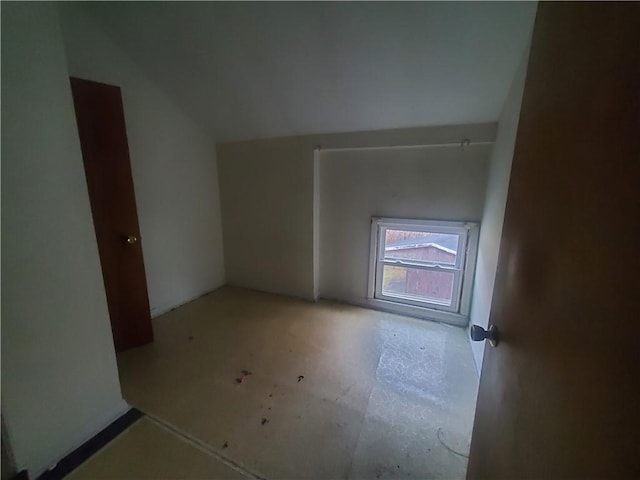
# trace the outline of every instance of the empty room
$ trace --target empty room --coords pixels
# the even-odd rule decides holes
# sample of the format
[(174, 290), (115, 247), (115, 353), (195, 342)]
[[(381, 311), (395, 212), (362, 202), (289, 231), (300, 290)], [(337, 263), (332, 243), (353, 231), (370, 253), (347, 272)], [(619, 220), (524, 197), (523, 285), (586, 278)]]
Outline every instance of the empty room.
[(435, 2), (1, 2), (2, 317), (2, 479), (327, 479), (638, 478), (638, 339), (632, 329), (637, 325), (638, 167), (640, 52), (639, 3)]

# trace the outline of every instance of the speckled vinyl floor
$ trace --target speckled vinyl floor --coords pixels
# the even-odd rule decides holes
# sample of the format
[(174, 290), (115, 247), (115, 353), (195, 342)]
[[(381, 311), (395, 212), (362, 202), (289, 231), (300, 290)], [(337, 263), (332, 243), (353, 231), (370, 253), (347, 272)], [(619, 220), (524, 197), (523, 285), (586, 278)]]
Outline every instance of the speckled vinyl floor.
[(165, 424), (201, 442), (212, 452), (264, 478), (367, 479), (395, 478), (464, 479), (477, 390), (477, 375), (464, 329), (330, 302), (311, 303), (227, 286), (154, 320), (155, 343), (119, 354), (118, 360), (123, 394), (128, 402)]

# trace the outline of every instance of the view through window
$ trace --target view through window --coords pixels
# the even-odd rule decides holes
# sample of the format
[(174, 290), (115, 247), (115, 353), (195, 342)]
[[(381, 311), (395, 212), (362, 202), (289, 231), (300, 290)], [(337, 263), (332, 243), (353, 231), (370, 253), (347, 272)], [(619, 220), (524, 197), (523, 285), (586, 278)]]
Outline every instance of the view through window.
[(454, 285), (454, 273), (446, 271), (410, 267), (409, 264), (443, 266), (447, 268), (455, 267), (459, 240), (459, 235), (386, 229), (384, 255), (385, 260), (404, 260), (407, 266), (400, 266), (384, 265), (383, 271), (382, 288), (383, 293), (392, 295), (396, 294), (409, 296), (419, 300), (446, 305), (451, 305)]
[(405, 225), (400, 219), (392, 222), (377, 221), (374, 226), (377, 239), (375, 258), (375, 298), (431, 308), (455, 312), (459, 311), (468, 237), (468, 227), (460, 223), (407, 220)]

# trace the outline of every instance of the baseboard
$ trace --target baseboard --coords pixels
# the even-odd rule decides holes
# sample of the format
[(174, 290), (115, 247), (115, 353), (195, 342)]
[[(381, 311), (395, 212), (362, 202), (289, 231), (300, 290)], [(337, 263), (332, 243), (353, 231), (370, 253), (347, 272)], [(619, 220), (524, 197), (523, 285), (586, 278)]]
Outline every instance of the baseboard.
[(36, 480), (60, 480), (69, 474), (111, 441), (143, 416), (143, 413), (133, 407), (83, 444), (64, 457), (54, 466), (40, 475)]
[(237, 289), (241, 289), (251, 291), (258, 292), (271, 295), (275, 295), (281, 297), (308, 302), (315, 303), (319, 300), (314, 297), (313, 293), (304, 295), (261, 288), (251, 286), (247, 286), (235, 283), (227, 283), (226, 286)]
[(221, 288), (226, 285), (222, 285), (209, 290), (199, 293), (195, 295), (171, 304), (153, 308), (151, 308), (151, 318), (154, 319), (164, 314), (198, 299), (215, 291)]

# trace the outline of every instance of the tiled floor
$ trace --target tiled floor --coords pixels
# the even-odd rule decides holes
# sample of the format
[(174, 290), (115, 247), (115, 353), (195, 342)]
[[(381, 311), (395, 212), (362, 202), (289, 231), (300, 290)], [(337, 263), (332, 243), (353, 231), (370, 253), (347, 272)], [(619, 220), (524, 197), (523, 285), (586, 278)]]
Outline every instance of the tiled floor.
[[(464, 477), (477, 391), (477, 375), (464, 329), (324, 301), (317, 304), (227, 286), (154, 320), (155, 343), (119, 354), (119, 367), (124, 397), (131, 404), (208, 445), (209, 449), (265, 478), (363, 478), (432, 478), (451, 479)], [(243, 370), (252, 372), (238, 384)]]

